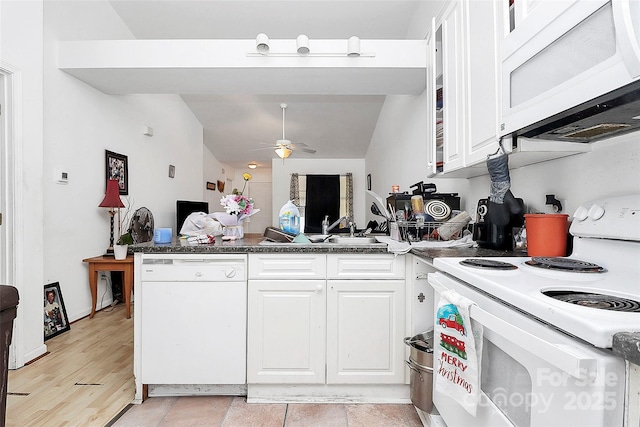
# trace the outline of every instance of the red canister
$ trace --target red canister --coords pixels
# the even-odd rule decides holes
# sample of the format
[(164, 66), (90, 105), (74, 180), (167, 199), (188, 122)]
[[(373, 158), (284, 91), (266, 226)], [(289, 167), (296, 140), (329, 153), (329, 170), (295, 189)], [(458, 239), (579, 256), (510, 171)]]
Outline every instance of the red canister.
[(566, 247), (568, 227), (568, 214), (524, 214), (525, 219), (527, 242), (527, 251), (529, 256), (546, 257), (561, 257), (566, 256)]

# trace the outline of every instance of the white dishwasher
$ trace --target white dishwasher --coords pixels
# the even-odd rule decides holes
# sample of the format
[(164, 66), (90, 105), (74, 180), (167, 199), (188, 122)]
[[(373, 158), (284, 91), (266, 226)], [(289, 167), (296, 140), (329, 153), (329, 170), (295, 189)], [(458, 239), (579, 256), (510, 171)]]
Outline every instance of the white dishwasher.
[[(247, 262), (244, 254), (144, 254), (142, 258), (139, 296), (136, 301), (139, 305), (140, 337), (140, 377), (142, 384), (149, 385), (149, 395), (153, 395), (151, 385), (246, 385)], [(219, 388), (211, 387), (196, 387), (198, 391), (209, 390), (214, 395)]]

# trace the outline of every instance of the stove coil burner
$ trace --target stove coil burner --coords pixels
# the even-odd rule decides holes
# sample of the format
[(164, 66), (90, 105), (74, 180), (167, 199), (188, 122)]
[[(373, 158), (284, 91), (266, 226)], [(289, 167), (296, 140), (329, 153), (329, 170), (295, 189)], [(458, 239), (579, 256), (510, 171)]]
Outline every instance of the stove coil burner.
[(481, 258), (477, 259), (471, 258), (460, 261), (460, 265), (476, 268), (492, 270), (513, 270), (519, 268), (512, 264), (506, 262), (488, 259), (483, 259)]
[(589, 293), (582, 293), (570, 291), (547, 291), (542, 293), (557, 300), (585, 307), (624, 312), (640, 313), (640, 302), (624, 298), (608, 295)]
[(575, 272), (584, 273), (599, 273), (606, 272), (606, 269), (596, 264), (575, 259), (558, 257), (533, 257), (532, 259), (525, 262), (528, 265), (540, 268), (544, 268), (550, 270)]

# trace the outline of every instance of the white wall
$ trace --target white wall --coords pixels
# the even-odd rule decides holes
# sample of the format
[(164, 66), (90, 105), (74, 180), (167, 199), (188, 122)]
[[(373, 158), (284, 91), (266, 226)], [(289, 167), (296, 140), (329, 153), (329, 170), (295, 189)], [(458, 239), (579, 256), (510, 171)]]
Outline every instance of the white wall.
[[(134, 208), (147, 207), (153, 214), (156, 227), (175, 227), (175, 203), (177, 199), (200, 200), (203, 194), (203, 128), (177, 95), (141, 95), (113, 96), (104, 94), (56, 68), (56, 41), (64, 40), (132, 38), (130, 34), (106, 0), (87, 2), (46, 2), (44, 25), (44, 129), (46, 137), (44, 149), (44, 258), (44, 283), (59, 282), (70, 322), (90, 313), (91, 304), (87, 268), (81, 259), (103, 254), (109, 243), (109, 217), (106, 209), (97, 207), (105, 193), (105, 149), (128, 156), (129, 196), (122, 199)], [(103, 280), (98, 288), (98, 307), (111, 303), (110, 291)], [(56, 168), (69, 173), (69, 183), (65, 185), (55, 183), (53, 178)], [(153, 137), (143, 136), (143, 126), (152, 126), (154, 133)], [(168, 178), (169, 164), (175, 165), (175, 179)], [(43, 302), (39, 299), (39, 312)], [(38, 334), (42, 337), (42, 324)]]
[(365, 211), (366, 201), (366, 184), (365, 159), (296, 159), (288, 158), (284, 162), (280, 158), (272, 160), (272, 186), (273, 190), (272, 225), (277, 227), (280, 208), (289, 200), (290, 177), (293, 172), (303, 175), (310, 174), (344, 174), (349, 172), (353, 173), (354, 211), (354, 218), (358, 228), (364, 228), (367, 224)]
[[(451, 193), (459, 193), (461, 197), (461, 209), (467, 209), (464, 195), (468, 190), (468, 182), (464, 179), (427, 178), (427, 101), (425, 93), (418, 96), (387, 96), (379, 117), (366, 157), (366, 173), (372, 175), (372, 190), (384, 198), (390, 194), (392, 185), (400, 185), (400, 191), (412, 192), (410, 186), (421, 181), (436, 184), (438, 192)], [(368, 219), (376, 218), (367, 210)]]
[[(234, 179), (235, 175), (235, 169), (223, 163), (219, 162), (206, 146), (204, 147), (203, 166), (203, 184), (202, 195), (198, 198), (193, 200), (202, 200), (209, 203), (209, 212), (221, 211), (220, 199), (222, 195), (231, 193), (232, 189), (225, 186), (223, 194), (219, 190), (217, 184), (218, 180), (227, 183), (227, 179)], [(216, 184), (216, 190), (206, 190), (206, 182), (211, 182)]]
[[(14, 323), (16, 331), (13, 338), (14, 352), (18, 366), (47, 350), (43, 345), (42, 311), (43, 307), (43, 241), (47, 240), (43, 233), (43, 191), (42, 187), (43, 145), (43, 131), (42, 34), (43, 6), (41, 1), (0, 1), (0, 67), (12, 69), (15, 86), (13, 94), (16, 98), (12, 108), (16, 116), (14, 132), (17, 164), (15, 166), (17, 187), (6, 189), (9, 197), (13, 198), (22, 217), (13, 219), (24, 225), (18, 230), (21, 239), (13, 244), (14, 260), (9, 268), (16, 266), (14, 285), (19, 289), (20, 299), (17, 318)], [(6, 112), (10, 106), (4, 106)]]
[[(640, 133), (634, 133), (592, 144), (592, 151), (585, 153), (528, 166), (510, 171), (512, 191), (515, 196), (522, 198), (530, 211), (541, 212), (550, 212), (550, 207), (545, 205), (545, 194), (555, 194), (557, 199), (567, 201), (564, 212), (571, 215), (581, 203), (602, 197), (635, 193), (640, 195)], [(490, 181), (488, 175), (471, 179), (468, 197), (474, 200), (488, 197)]]

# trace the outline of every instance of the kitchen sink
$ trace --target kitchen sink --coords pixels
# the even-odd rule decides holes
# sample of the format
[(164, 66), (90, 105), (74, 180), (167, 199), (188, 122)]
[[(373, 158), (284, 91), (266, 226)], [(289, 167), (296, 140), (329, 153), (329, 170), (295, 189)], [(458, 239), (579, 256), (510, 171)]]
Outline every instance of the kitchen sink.
[(341, 244), (368, 244), (379, 243), (375, 237), (363, 237), (337, 236), (333, 236), (328, 239), (328, 243)]

